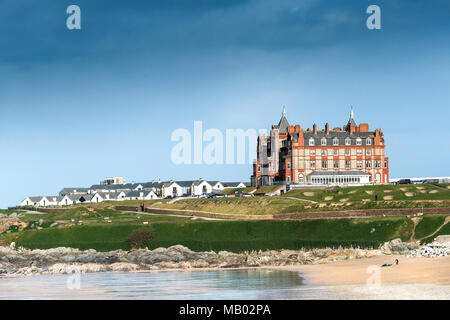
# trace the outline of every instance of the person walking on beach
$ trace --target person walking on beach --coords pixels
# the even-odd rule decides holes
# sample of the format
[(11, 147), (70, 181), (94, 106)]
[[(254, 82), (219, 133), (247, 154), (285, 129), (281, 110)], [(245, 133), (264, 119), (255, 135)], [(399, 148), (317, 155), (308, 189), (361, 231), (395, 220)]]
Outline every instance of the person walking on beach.
[(395, 264), (398, 265), (399, 264), (399, 260), (397, 259), (395, 259)]

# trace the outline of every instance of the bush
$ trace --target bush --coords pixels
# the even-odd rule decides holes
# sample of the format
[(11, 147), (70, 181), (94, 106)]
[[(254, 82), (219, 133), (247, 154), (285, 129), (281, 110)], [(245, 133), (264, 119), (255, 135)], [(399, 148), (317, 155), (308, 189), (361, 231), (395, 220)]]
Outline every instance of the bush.
[(150, 228), (149, 228), (142, 230), (136, 230), (131, 233), (127, 240), (127, 242), (129, 245), (131, 249), (137, 249), (144, 248), (147, 244), (148, 242), (154, 238), (156, 234), (154, 230)]

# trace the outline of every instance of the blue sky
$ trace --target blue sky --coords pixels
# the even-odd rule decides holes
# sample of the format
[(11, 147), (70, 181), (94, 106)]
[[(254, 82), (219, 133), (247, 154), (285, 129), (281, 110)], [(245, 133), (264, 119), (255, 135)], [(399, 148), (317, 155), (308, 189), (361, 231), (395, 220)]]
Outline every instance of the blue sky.
[[(316, 122), (320, 128), (328, 121), (332, 127), (346, 124), (350, 105), (354, 105), (356, 121), (384, 130), (392, 177), (448, 175), (449, 144), (450, 58), (450, 4), (446, 1), (353, 1), (185, 0), (123, 1), (89, 0), (3, 0), (0, 5), (0, 178), (0, 207), (15, 205), (27, 195), (55, 195), (63, 186), (88, 186), (98, 182), (105, 176), (124, 176), (130, 181), (145, 181), (155, 179), (192, 179), (249, 180), (251, 165), (173, 165), (169, 156), (175, 143), (170, 141), (171, 132), (178, 128), (192, 129), (194, 120), (202, 120), (205, 129), (268, 128), (280, 119), (282, 106), (286, 104), (288, 120), (306, 129)], [(66, 8), (73, 3), (79, 5), (82, 12), (82, 30), (70, 31), (66, 28)], [(382, 29), (373, 31), (366, 29), (366, 9), (371, 3), (381, 6)]]

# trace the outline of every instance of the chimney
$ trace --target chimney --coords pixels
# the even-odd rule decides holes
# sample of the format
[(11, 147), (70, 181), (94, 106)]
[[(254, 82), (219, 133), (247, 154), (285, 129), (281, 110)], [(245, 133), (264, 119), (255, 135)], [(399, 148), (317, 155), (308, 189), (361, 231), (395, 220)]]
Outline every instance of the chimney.
[(317, 132), (317, 125), (315, 124), (313, 124), (313, 131), (315, 135)]
[(330, 132), (329, 125), (330, 124), (326, 123), (325, 128), (326, 134), (329, 134)]

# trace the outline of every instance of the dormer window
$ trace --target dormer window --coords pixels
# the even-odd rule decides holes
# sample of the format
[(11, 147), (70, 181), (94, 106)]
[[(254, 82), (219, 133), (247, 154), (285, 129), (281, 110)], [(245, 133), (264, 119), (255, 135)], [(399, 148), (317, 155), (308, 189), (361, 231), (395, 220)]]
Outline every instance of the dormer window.
[(362, 145), (362, 140), (359, 136), (356, 140), (356, 145)]
[(321, 144), (322, 146), (326, 146), (327, 142), (326, 138), (322, 138), (321, 140)]
[(372, 139), (371, 138), (367, 138), (366, 141), (366, 145), (372, 145)]
[(336, 136), (333, 140), (333, 145), (335, 146), (339, 145), (339, 140)]
[(351, 140), (348, 136), (345, 140), (345, 145), (351, 145)]
[(314, 140), (315, 139), (311, 138), (309, 140), (309, 146), (314, 146), (315, 145)]

